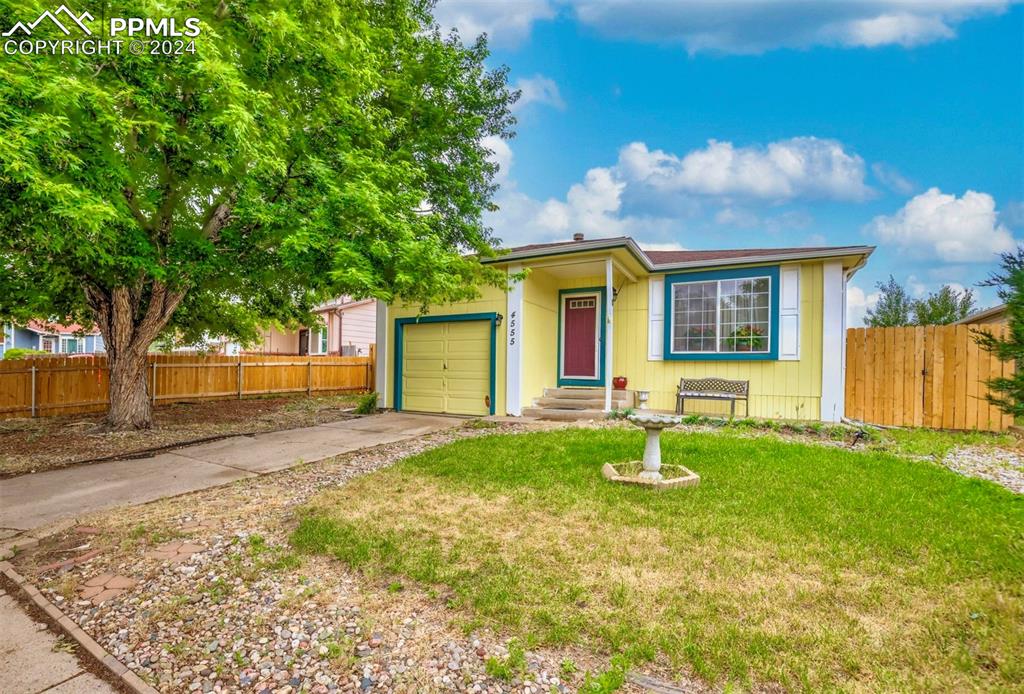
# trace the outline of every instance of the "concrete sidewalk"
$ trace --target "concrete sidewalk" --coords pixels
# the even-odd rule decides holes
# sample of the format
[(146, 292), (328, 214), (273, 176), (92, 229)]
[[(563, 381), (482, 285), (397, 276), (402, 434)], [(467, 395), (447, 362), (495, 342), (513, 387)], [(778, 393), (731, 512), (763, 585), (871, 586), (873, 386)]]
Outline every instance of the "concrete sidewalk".
[(400, 413), (387, 413), (304, 428), (230, 438), (180, 449), (148, 458), (83, 465), (0, 480), (0, 528), (8, 533), (25, 531), (66, 519), (109, 508), (143, 503), (164, 497), (207, 488), (284, 469), (305, 462), (313, 462), (360, 449), (407, 439), (458, 426), (464, 421), (458, 418)]
[(84, 669), (70, 647), (68, 640), (61, 640), (42, 623), (35, 621), (25, 613), (12, 597), (0, 588), (0, 661), (0, 691), (31, 694), (45, 692), (56, 694), (113, 694), (117, 691), (109, 684)]

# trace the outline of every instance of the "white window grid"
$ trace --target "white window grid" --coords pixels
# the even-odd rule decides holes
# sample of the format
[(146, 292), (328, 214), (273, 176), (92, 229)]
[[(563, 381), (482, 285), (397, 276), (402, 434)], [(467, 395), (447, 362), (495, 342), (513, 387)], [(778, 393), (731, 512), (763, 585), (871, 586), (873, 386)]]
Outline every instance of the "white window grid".
[[(672, 282), (671, 287), (669, 312), (670, 330), (670, 354), (765, 354), (770, 352), (771, 340), (771, 276), (753, 276), (732, 279), (710, 280), (698, 280), (687, 282)], [(677, 295), (677, 287), (713, 284), (715, 288), (714, 305), (714, 350), (676, 349), (676, 333), (677, 303), (680, 299)], [(728, 338), (722, 334), (723, 325), (736, 328), (748, 325), (765, 325), (764, 348), (756, 350), (722, 350), (722, 341)], [(748, 297), (752, 294), (736, 294), (739, 283), (755, 283), (762, 280), (766, 282), (766, 291), (753, 292), (753, 296), (767, 296), (767, 307), (738, 306), (731, 309), (723, 309), (721, 304), (723, 283), (733, 291), (727, 296), (739, 296)], [(722, 321), (723, 310), (742, 311), (752, 319), (748, 321), (737, 317), (730, 321)], [(754, 316), (753, 311), (764, 311), (765, 320), (753, 320)], [(709, 297), (699, 297), (686, 297), (687, 302), (704, 301)], [(686, 328), (694, 325), (709, 326), (708, 322), (697, 324), (687, 324)], [(701, 307), (701, 313), (708, 314), (711, 310)], [(686, 307), (692, 310), (693, 306)]]

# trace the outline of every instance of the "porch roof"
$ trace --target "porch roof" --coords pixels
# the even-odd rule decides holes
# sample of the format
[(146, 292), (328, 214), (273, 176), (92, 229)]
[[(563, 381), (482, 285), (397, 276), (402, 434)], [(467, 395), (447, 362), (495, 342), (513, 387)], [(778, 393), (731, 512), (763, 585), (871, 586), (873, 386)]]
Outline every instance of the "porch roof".
[(782, 248), (760, 248), (748, 249), (644, 251), (631, 237), (614, 237), (602, 239), (571, 241), (526, 245), (512, 248), (497, 257), (485, 259), (484, 263), (498, 263), (607, 250), (625, 250), (649, 272), (660, 272), (689, 268), (825, 258), (849, 258), (852, 266), (862, 264), (874, 250), (874, 246), (849, 246)]

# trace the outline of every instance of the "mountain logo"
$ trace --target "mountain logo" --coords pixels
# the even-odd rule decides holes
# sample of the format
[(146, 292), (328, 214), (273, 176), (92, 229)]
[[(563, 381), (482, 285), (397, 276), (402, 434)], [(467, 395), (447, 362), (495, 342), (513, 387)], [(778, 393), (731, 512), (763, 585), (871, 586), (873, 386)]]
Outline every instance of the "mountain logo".
[(44, 19), (48, 19), (54, 24), (66, 35), (71, 35), (71, 31), (67, 27), (57, 16), (65, 15), (65, 22), (72, 22), (86, 34), (91, 36), (92, 32), (83, 22), (93, 21), (94, 17), (88, 11), (76, 16), (66, 5), (62, 5), (54, 12), (46, 10), (37, 18), (28, 24), (19, 21), (7, 31), (2, 33), (5, 38), (20, 32), (28, 37)]

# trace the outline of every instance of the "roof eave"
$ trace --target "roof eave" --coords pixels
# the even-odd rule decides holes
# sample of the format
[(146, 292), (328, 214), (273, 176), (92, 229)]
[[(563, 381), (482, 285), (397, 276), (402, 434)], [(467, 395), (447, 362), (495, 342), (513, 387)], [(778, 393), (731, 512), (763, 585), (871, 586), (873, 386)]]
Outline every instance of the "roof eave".
[(781, 253), (768, 255), (757, 255), (654, 264), (632, 238), (618, 238), (576, 242), (571, 245), (552, 249), (532, 249), (527, 251), (513, 252), (480, 261), (486, 264), (506, 262), (600, 250), (626, 248), (648, 272), (660, 272), (693, 268), (716, 267), (732, 265), (759, 264), (784, 261), (839, 257), (862, 256), (864, 261), (874, 252), (875, 246), (839, 247), (825, 251), (819, 250)]
[(813, 251), (782, 253), (767, 255), (743, 256), (721, 259), (698, 260), (673, 263), (664, 263), (652, 265), (650, 269), (656, 272), (694, 268), (717, 267), (728, 265), (764, 264), (773, 262), (820, 259), (837, 257), (862, 256), (866, 260), (876, 248), (872, 246), (859, 246), (861, 247), (838, 248), (827, 251), (817, 250)]
[(599, 250), (622, 248), (629, 250), (636, 260), (649, 270), (653, 267), (649, 260), (632, 238), (617, 238), (615, 239), (600, 239), (579, 241), (559, 247), (544, 249), (534, 249), (523, 251), (506, 253), (490, 258), (481, 259), (481, 262), (485, 264), (514, 261)]

